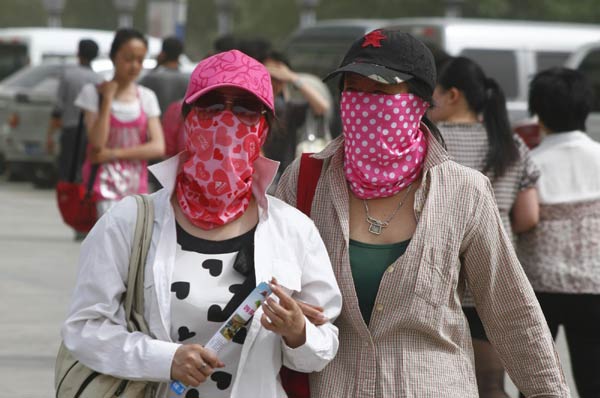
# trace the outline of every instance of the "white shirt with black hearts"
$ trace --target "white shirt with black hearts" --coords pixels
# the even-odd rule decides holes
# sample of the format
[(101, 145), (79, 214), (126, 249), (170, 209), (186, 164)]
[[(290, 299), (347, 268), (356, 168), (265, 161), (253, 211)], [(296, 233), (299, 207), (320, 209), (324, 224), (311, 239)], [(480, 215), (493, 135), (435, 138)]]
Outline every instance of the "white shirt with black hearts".
[[(77, 281), (67, 319), (61, 330), (65, 345), (77, 360), (96, 371), (131, 380), (157, 381), (162, 383), (157, 396), (164, 396), (169, 385), (174, 354), (182, 343), (171, 340), (171, 289), (177, 243), (175, 216), (170, 202), (182, 157), (176, 156), (150, 168), (164, 188), (150, 196), (155, 204), (154, 227), (151, 246), (145, 266), (144, 297), (144, 315), (153, 336), (128, 332), (121, 300), (125, 290), (137, 209), (135, 198), (127, 197), (118, 203), (99, 220), (82, 244)], [(325, 316), (331, 321), (317, 327), (306, 320), (306, 343), (300, 347), (290, 348), (280, 336), (263, 328), (260, 322), (263, 311), (259, 308), (249, 325), (243, 346), (236, 377), (231, 386), (231, 398), (279, 398), (285, 396), (278, 374), (282, 365), (306, 373), (321, 371), (334, 357), (339, 344), (337, 327), (333, 323), (341, 311), (342, 299), (326, 248), (314, 223), (297, 209), (265, 193), (277, 167), (277, 163), (260, 157), (255, 163), (253, 194), (259, 206), (259, 220), (255, 233), (255, 277), (257, 283), (275, 278), (293, 298), (323, 307)]]
[[(237, 305), (228, 305), (236, 294), (244, 294), (239, 290), (247, 277), (233, 268), (239, 252), (244, 246), (254, 244), (254, 229), (241, 236), (222, 241), (208, 241), (190, 235), (177, 225), (178, 244), (176, 250), (171, 287), (171, 340), (185, 344), (196, 344), (205, 345), (234, 311)], [(182, 397), (202, 397), (221, 398), (230, 397), (232, 385), (235, 379), (247, 330), (244, 326), (218, 354), (219, 359), (225, 364), (224, 368), (216, 369), (209, 379), (196, 387), (188, 386)]]

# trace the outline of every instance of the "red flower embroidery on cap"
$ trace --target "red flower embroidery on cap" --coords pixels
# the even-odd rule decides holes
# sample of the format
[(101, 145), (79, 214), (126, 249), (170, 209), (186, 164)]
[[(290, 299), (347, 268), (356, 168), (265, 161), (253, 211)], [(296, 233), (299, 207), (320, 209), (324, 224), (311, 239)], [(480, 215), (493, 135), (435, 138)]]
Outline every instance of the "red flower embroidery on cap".
[(371, 32), (364, 37), (364, 41), (361, 46), (364, 48), (364, 47), (368, 47), (370, 45), (374, 47), (378, 47), (378, 48), (382, 46), (381, 41), (388, 38), (380, 31), (382, 30), (376, 30), (372, 32)]

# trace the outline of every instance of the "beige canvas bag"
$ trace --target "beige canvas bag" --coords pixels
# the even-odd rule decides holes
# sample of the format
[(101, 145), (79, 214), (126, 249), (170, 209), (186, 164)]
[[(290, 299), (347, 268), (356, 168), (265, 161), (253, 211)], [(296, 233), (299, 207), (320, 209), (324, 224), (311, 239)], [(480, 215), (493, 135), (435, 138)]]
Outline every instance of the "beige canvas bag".
[[(127, 398), (149, 398), (154, 396), (157, 387), (156, 383), (141, 381), (130, 381), (99, 373), (87, 367), (75, 359), (62, 343), (58, 353), (55, 368), (55, 380), (56, 398), (110, 398), (114, 397)], [(127, 289), (124, 301), (124, 306), (126, 314), (127, 329), (131, 332), (138, 331), (150, 335), (148, 326), (143, 316), (144, 310), (144, 291), (143, 287), (145, 262), (151, 242), (154, 214), (153, 202), (145, 195), (135, 195), (137, 206), (137, 218), (129, 266)]]

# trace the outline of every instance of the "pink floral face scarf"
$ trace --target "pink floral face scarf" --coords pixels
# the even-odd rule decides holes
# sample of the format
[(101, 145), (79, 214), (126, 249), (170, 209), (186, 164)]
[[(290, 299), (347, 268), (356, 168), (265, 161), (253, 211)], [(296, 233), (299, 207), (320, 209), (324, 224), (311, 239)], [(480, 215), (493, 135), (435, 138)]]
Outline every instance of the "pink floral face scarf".
[(346, 178), (353, 193), (360, 199), (369, 199), (392, 196), (408, 186), (420, 176), (427, 151), (427, 144), (425, 135), (419, 128), (421, 120), (429, 105), (422, 99), (412, 94), (378, 94), (349, 91), (343, 91), (341, 101), (341, 113), (345, 139), (344, 169)]
[(232, 112), (227, 110), (219, 113), (210, 119), (200, 119), (193, 108), (185, 120), (185, 144), (189, 157), (185, 162), (177, 178), (176, 187), (177, 199), (181, 209), (188, 219), (196, 226), (205, 230), (210, 230), (239, 218), (245, 211), (249, 205), (252, 193), (252, 177), (254, 170), (253, 164), (260, 154), (260, 148), (267, 134), (268, 129), (264, 116), (256, 125), (250, 126), (241, 122)]

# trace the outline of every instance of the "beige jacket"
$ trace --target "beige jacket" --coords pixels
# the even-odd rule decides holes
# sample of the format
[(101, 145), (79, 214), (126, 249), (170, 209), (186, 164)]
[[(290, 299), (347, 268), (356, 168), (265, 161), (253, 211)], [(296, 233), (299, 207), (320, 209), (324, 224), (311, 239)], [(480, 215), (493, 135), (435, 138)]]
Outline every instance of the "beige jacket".
[[(321, 372), (311, 376), (312, 397), (398, 398), (403, 397), (425, 398), (429, 397), (460, 398), (478, 397), (469, 329), (461, 305), (466, 280), (472, 290), (477, 308), (488, 334), (516, 385), (528, 397), (570, 397), (569, 392), (554, 345), (535, 295), (521, 267), (503, 227), (488, 179), (480, 173), (449, 160), (447, 153), (430, 134), (429, 145), (421, 186), (416, 193), (414, 206), (417, 228), (407, 251), (390, 266), (382, 278), (370, 324), (366, 325), (360, 312), (349, 261), (349, 195), (343, 169), (343, 137), (337, 138), (322, 152), (314, 156), (325, 161), (312, 206), (311, 216), (325, 241), (344, 300), (341, 314), (337, 321), (340, 343), (337, 357)], [(282, 175), (277, 196), (295, 206), (299, 163), (297, 159)]]

